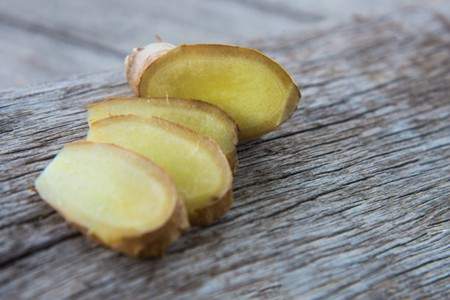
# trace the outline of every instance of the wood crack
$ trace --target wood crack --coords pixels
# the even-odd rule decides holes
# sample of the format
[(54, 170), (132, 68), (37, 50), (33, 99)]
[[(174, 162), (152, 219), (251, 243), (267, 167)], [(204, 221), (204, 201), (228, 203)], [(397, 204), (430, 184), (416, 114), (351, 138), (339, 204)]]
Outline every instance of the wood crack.
[[(448, 263), (448, 235), (445, 230), (450, 221), (446, 207), (449, 192), (450, 106), (448, 102), (450, 54), (447, 50), (450, 36), (442, 23), (426, 10), (420, 9), (385, 17), (336, 26), (331, 30), (273, 39), (259, 44), (293, 72), (297, 81), (305, 83), (305, 99), (296, 113), (279, 131), (260, 140), (240, 145), (238, 150), (242, 163), (236, 174), (235, 205), (229, 215), (209, 228), (191, 230), (162, 259), (145, 261), (133, 260), (96, 246), (95, 250), (80, 242), (78, 234), (67, 229), (61, 219), (30, 190), (30, 184), (47, 160), (62, 144), (85, 136), (86, 124), (83, 106), (101, 98), (127, 93), (123, 80), (117, 73), (103, 73), (25, 89), (0, 92), (1, 120), (1, 167), (4, 181), (0, 183), (1, 231), (6, 237), (0, 245), (0, 253), (4, 260), (0, 270), (0, 294), (12, 299), (48, 297), (63, 298), (81, 291), (82, 298), (124, 298), (142, 295), (156, 300), (166, 298), (263, 297), (286, 298), (305, 295), (315, 298), (332, 296), (339, 299), (380, 297), (413, 298), (438, 298), (437, 294), (446, 295), (448, 275), (444, 268)], [(57, 39), (64, 33), (51, 29), (48, 37)], [(36, 34), (47, 35), (46, 28), (38, 28)], [(92, 45), (91, 50), (100, 52), (102, 46)], [(24, 23), (23, 30), (34, 24)], [(119, 57), (113, 50), (109, 55)]]
[(23, 220), (22, 220), (19, 222), (14, 222), (1, 225), (0, 226), (0, 231), (7, 229), (11, 227), (17, 226), (21, 226), (26, 224), (33, 223), (39, 221), (41, 221), (56, 214), (56, 211), (52, 210), (45, 214), (41, 214), (34, 217)]
[(73, 239), (80, 236), (80, 233), (76, 232), (71, 232), (57, 239), (53, 239), (49, 241), (34, 247), (32, 247), (23, 252), (4, 261), (0, 261), (0, 269), (6, 268), (30, 256), (35, 255), (40, 252), (44, 251), (52, 247), (57, 244), (61, 243), (68, 240)]

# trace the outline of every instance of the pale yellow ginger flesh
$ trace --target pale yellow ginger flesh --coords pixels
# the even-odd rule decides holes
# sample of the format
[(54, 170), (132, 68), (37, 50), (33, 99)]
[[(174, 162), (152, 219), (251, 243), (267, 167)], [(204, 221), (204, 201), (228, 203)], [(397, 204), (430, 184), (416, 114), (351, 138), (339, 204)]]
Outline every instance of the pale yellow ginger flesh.
[(130, 115), (134, 115), (147, 118), (152, 117), (158, 117), (186, 127), (200, 134), (211, 138), (219, 145), (229, 161), (233, 169), (236, 159), (237, 129), (236, 125), (232, 119), (220, 109), (210, 104), (200, 101), (169, 98), (150, 98), (152, 99), (133, 97), (116, 97), (88, 105), (88, 120), (89, 124), (111, 116)]
[(213, 222), (227, 211), (232, 201), (231, 191), (232, 179), (232, 174), (226, 158), (218, 145), (214, 141), (186, 128), (156, 117), (146, 118), (130, 115), (106, 118), (92, 123), (88, 135), (88, 140), (98, 142), (115, 144), (140, 154), (150, 159), (160, 166), (171, 176), (184, 200), (189, 214), (189, 218), (192, 223), (198, 225), (205, 225)]
[(188, 227), (187, 215), (177, 193), (175, 186), (167, 174), (159, 167), (144, 157), (113, 145), (87, 142), (76, 142), (65, 146), (37, 179), (35, 185), (38, 192), (45, 201), (58, 211), (70, 222), (76, 226), (89, 236), (114, 249), (135, 256), (160, 255), (168, 245), (178, 237), (182, 231)]
[(210, 45), (206, 44), (190, 45), (182, 45), (174, 48), (165, 43), (160, 43), (162, 47), (157, 47), (158, 42), (141, 49), (135, 49), (126, 60), (127, 74), (130, 85), (138, 96), (147, 97), (170, 97), (190, 99), (197, 99), (211, 103), (221, 108), (235, 120), (239, 128), (239, 135), (242, 140), (249, 140), (260, 136), (273, 130), (291, 116), (297, 105), (301, 95), (298, 88), (289, 74), (276, 62), (257, 50), (227, 45)]

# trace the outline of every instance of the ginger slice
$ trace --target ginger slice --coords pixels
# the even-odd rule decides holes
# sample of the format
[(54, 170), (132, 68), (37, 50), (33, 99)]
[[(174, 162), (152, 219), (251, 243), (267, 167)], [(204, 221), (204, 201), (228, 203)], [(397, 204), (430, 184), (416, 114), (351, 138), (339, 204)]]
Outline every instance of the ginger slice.
[(171, 177), (174, 181), (185, 202), (191, 224), (198, 225), (207, 225), (221, 217), (229, 208), (232, 202), (232, 173), (227, 160), (217, 143), (210, 139), (169, 121), (154, 117), (144, 118), (132, 115), (108, 118), (92, 123), (88, 135), (88, 140), (97, 142), (112, 143), (136, 152), (150, 159), (163, 168)]
[(135, 115), (143, 117), (158, 117), (186, 127), (200, 134), (211, 138), (218, 143), (228, 160), (233, 171), (235, 167), (236, 161), (237, 127), (233, 120), (225, 113), (217, 107), (202, 101), (170, 98), (150, 98), (152, 99), (133, 97), (116, 97), (88, 105), (88, 120), (89, 124), (111, 116), (128, 115)]
[(132, 256), (155, 256), (162, 255), (166, 248), (179, 237), (181, 233), (189, 227), (186, 211), (183, 203), (178, 195), (174, 184), (166, 173), (159, 167), (147, 159), (132, 152), (110, 144), (100, 144), (89, 142), (75, 142), (65, 146), (35, 181), (36, 188), (41, 197), (67, 220), (88, 236), (113, 249)]
[(257, 50), (228, 45), (206, 44), (182, 45), (177, 47), (167, 43), (153, 43), (144, 48), (137, 48), (126, 58), (125, 63), (127, 78), (130, 86), (137, 96), (148, 97), (171, 97), (189, 99), (197, 99), (211, 103), (221, 108), (235, 120), (239, 128), (239, 138), (243, 140), (250, 140), (258, 137), (273, 130), (290, 117), (296, 108), (301, 95), (299, 90), (291, 76), (276, 62)]

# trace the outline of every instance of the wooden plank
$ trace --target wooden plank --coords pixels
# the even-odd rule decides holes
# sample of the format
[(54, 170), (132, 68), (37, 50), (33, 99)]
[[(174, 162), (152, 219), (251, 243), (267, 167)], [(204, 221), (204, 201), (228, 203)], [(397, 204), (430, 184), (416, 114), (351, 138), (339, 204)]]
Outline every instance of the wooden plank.
[(100, 299), (166, 299), (264, 298), (269, 299), (346, 299), (389, 298), (442, 299), (450, 293), (450, 211), (449, 207), (450, 173), (450, 22), (448, 17), (423, 10), (413, 10), (378, 19), (364, 20), (308, 35), (291, 36), (256, 44), (283, 63), (303, 86), (304, 98), (301, 107), (284, 127), (262, 139), (239, 146), (240, 164), (235, 181), (236, 204), (223, 220), (208, 228), (192, 230), (173, 246), (164, 258), (144, 261), (127, 258), (90, 243), (66, 225), (62, 219), (43, 203), (31, 188), (35, 178), (64, 143), (84, 137), (86, 130), (84, 105), (105, 96), (129, 93), (120, 74), (100, 74), (30, 89), (0, 92), (1, 119), (0, 220), (0, 295), (6, 299)]
[(40, 82), (65, 78), (81, 73), (90, 73), (97, 72), (101, 70), (122, 69), (121, 62), (123, 56), (116, 53), (103, 51), (102, 55), (99, 54), (79, 45), (74, 45), (60, 40), (18, 29), (13, 26), (2, 26), (0, 29), (0, 39), (2, 42), (2, 47), (0, 47), (0, 56), (6, 58), (0, 71), (0, 88), (16, 86), (23, 86), (38, 81)]
[(305, 14), (294, 20), (279, 14), (275, 14), (268, 11), (255, 10), (252, 6), (242, 5), (238, 2), (226, 1), (203, 1), (189, 0), (180, 2), (175, 0), (161, 1), (148, 1), (142, 0), (128, 1), (110, 0), (90, 1), (86, 0), (65, 2), (44, 0), (37, 0), (32, 2), (24, 0), (17, 0), (12, 6), (10, 1), (0, 1), (0, 10), (5, 18), (13, 19), (28, 25), (38, 24), (50, 32), (59, 31), (64, 31), (75, 39), (94, 42), (104, 45), (123, 52), (128, 52), (131, 48), (149, 43), (157, 33), (167, 41), (175, 43), (208, 41), (209, 42), (228, 42), (245, 39), (266, 37), (297, 29), (303, 23), (310, 25), (311, 21), (322, 18), (312, 14)]
[(386, 14), (408, 8), (422, 6), (428, 9), (443, 10), (450, 14), (450, 7), (445, 4), (446, 0), (436, 0), (432, 1), (426, 0), (396, 0), (398, 1), (382, 0), (365, 1), (355, 0), (346, 0), (344, 6), (342, 0), (281, 0), (234, 0), (262, 11), (270, 11), (289, 18), (296, 19), (302, 18), (306, 23), (306, 20), (316, 21), (311, 23), (310, 30), (318, 25), (333, 24), (337, 22), (347, 21), (354, 17), (371, 17)]
[[(122, 59), (131, 48), (145, 44), (153, 40), (156, 34), (173, 43), (194, 42), (237, 42), (249, 39), (265, 39), (282, 34), (310, 30), (336, 23), (337, 20), (349, 19), (354, 14), (368, 14), (389, 12), (402, 5), (397, 1), (381, 0), (363, 3), (357, 0), (349, 0), (344, 7), (339, 1), (285, 0), (281, 1), (264, 0), (228, 1), (219, 0), (211, 1), (146, 1), (142, 0), (126, 1), (112, 1), (108, 0), (92, 1), (18, 0), (14, 1), (0, 0), (0, 34), (4, 43), (0, 53), (7, 58), (0, 73), (0, 88), (58, 79), (74, 74), (122, 67)], [(437, 1), (413, 0), (408, 4), (436, 6)]]
[(173, 43), (206, 41), (227, 42), (263, 36), (267, 36), (296, 29), (302, 20), (291, 20), (279, 15), (274, 15), (269, 12), (257, 11), (250, 7), (231, 2), (201, 2), (192, 0), (184, 1), (95, 1), (59, 1), (39, 0), (33, 1), (19, 0), (14, 2), (8, 1), (0, 1), (0, 36), (5, 37), (1, 53), (4, 57), (8, 57), (0, 73), (0, 88), (4, 88), (22, 83), (32, 83), (59, 79), (70, 74), (90, 72), (122, 67), (124, 56), (134, 47), (145, 45), (154, 40), (156, 34)]

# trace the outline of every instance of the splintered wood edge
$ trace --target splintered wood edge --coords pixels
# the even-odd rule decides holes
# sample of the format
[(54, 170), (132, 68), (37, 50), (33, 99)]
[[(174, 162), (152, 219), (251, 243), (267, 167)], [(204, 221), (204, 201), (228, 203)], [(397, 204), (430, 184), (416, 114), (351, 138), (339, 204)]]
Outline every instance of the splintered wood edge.
[(228, 160), (218, 144), (210, 138), (199, 134), (194, 131), (172, 122), (156, 117), (145, 118), (133, 115), (126, 115), (124, 116), (112, 116), (92, 123), (91, 128), (106, 126), (119, 120), (130, 121), (130, 120), (148, 124), (155, 125), (184, 138), (197, 143), (208, 149), (213, 156), (219, 170), (224, 172), (225, 183), (222, 189), (208, 201), (208, 205), (197, 210), (193, 213), (189, 214), (189, 220), (191, 224), (195, 224), (205, 226), (216, 221), (228, 211), (233, 201), (232, 192), (233, 179), (232, 174), (232, 170)]
[(89, 141), (81, 140), (64, 145), (64, 148), (70, 148), (90, 146), (94, 146), (107, 147), (111, 150), (121, 152), (124, 158), (134, 165), (148, 173), (151, 169), (151, 177), (158, 177), (162, 184), (170, 189), (170, 194), (175, 196), (172, 212), (165, 222), (150, 231), (134, 236), (126, 236), (122, 237), (121, 241), (115, 244), (109, 244), (105, 242), (88, 228), (78, 223), (73, 217), (52, 205), (41, 197), (45, 202), (61, 215), (72, 226), (89, 238), (106, 247), (125, 254), (136, 257), (140, 257), (159, 256), (163, 255), (167, 247), (178, 238), (181, 234), (189, 229), (190, 225), (188, 221), (187, 214), (184, 204), (179, 195), (173, 182), (163, 169), (145, 157), (116, 145), (107, 143), (97, 143)]

